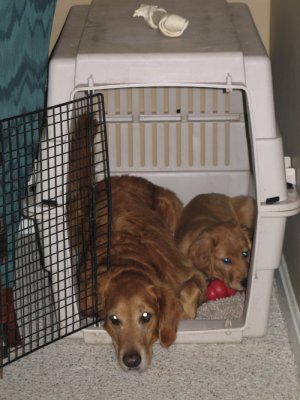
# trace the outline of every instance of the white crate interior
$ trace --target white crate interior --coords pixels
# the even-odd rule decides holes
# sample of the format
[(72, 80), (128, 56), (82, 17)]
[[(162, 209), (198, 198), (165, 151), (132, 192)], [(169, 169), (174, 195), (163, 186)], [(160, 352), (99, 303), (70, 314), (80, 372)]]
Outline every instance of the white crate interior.
[[(48, 106), (83, 96), (87, 92), (102, 92), (105, 100), (111, 174), (133, 174), (146, 177), (156, 183), (175, 191), (184, 203), (199, 193), (220, 192), (228, 195), (249, 194), (256, 198), (258, 211), (251, 261), (250, 275), (243, 316), (234, 320), (206, 320), (182, 321), (179, 328), (177, 342), (240, 342), (244, 336), (262, 336), (266, 331), (274, 271), (280, 264), (286, 218), (297, 213), (300, 207), (299, 197), (295, 187), (287, 190), (282, 141), (275, 122), (270, 64), (247, 7), (240, 4), (229, 4), (224, 0), (162, 0), (159, 6), (190, 19), (190, 25), (181, 38), (170, 39), (151, 29), (140, 19), (132, 19), (132, 13), (139, 5), (133, 0), (93, 0), (90, 6), (77, 6), (72, 8), (50, 64)], [(53, 178), (37, 174), (40, 193), (56, 199), (63, 219), (67, 171), (61, 170)], [(53, 148), (60, 157), (66, 157), (68, 142), (54, 134), (42, 142), (45, 156)], [(87, 343), (105, 343), (111, 340), (102, 328), (96, 327), (83, 332)], [(48, 162), (42, 153), (40, 162)]]

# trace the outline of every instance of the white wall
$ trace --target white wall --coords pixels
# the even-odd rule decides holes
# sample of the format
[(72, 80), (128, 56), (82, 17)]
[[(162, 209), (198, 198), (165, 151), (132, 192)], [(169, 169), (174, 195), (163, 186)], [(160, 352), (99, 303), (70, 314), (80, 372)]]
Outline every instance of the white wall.
[[(276, 115), (279, 128), (283, 137), (284, 149), (285, 155), (292, 156), (293, 167), (296, 167), (298, 180), (297, 185), (300, 189), (300, 0), (272, 0), (271, 7), (271, 24), (270, 49), (273, 73), (273, 83), (274, 87)], [(291, 281), (299, 307), (300, 305), (300, 215), (288, 219), (287, 224), (284, 246), (284, 253)]]

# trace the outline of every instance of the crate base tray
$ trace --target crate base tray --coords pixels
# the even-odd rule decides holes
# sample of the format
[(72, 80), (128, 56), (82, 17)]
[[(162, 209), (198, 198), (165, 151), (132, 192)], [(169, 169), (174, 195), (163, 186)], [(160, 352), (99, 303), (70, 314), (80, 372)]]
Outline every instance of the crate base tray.
[[(201, 305), (198, 310), (198, 314), (195, 320), (182, 320), (179, 324), (176, 343), (208, 343), (241, 342), (245, 328), (244, 321), (245, 295), (237, 292), (234, 296), (216, 301), (207, 302)], [(102, 344), (111, 343), (111, 339), (102, 326), (94, 326), (83, 329), (83, 335), (84, 339), (87, 344)]]
[[(180, 344), (197, 343), (238, 343), (242, 341), (243, 335), (243, 328), (235, 326), (237, 325), (241, 325), (241, 321), (220, 320), (218, 321), (182, 321), (178, 329), (176, 343)], [(83, 334), (84, 340), (86, 344), (101, 345), (111, 343), (111, 339), (107, 332), (101, 327), (92, 327), (84, 329)]]

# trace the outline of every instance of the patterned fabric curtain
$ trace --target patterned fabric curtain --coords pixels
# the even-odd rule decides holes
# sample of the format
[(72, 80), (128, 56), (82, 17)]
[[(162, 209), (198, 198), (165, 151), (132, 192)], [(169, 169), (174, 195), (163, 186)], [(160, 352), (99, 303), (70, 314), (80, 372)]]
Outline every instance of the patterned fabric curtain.
[[(44, 108), (47, 77), (49, 43), (56, 0), (0, 0), (0, 120)], [(21, 217), (21, 203), (25, 193), (27, 183), (32, 171), (33, 161), (39, 139), (39, 134), (26, 136), (20, 127), (6, 131), (4, 123), (0, 132), (0, 266), (1, 288), (13, 287), (14, 281), (14, 247)], [(13, 156), (17, 152), (17, 157)]]

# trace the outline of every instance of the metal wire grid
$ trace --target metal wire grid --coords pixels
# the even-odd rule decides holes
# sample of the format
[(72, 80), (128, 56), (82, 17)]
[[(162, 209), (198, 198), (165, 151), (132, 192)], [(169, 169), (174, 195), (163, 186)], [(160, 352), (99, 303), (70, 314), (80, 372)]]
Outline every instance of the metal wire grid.
[[(79, 304), (87, 296), (96, 292), (98, 279), (97, 264), (100, 257), (108, 266), (110, 218), (110, 191), (108, 153), (103, 99), (101, 94), (96, 94), (46, 109), (0, 121), (2, 183), (3, 199), (0, 232), (2, 239), (1, 249), (0, 344), (0, 368), (58, 339), (99, 321), (97, 310), (97, 296), (92, 296), (92, 312), (82, 314)], [(79, 267), (86, 259), (90, 259), (92, 288), (78, 289)], [(72, 141), (85, 137), (86, 150), (78, 147), (75, 153)], [(101, 214), (101, 220), (97, 222), (96, 213)], [(76, 217), (71, 219), (70, 209)]]

